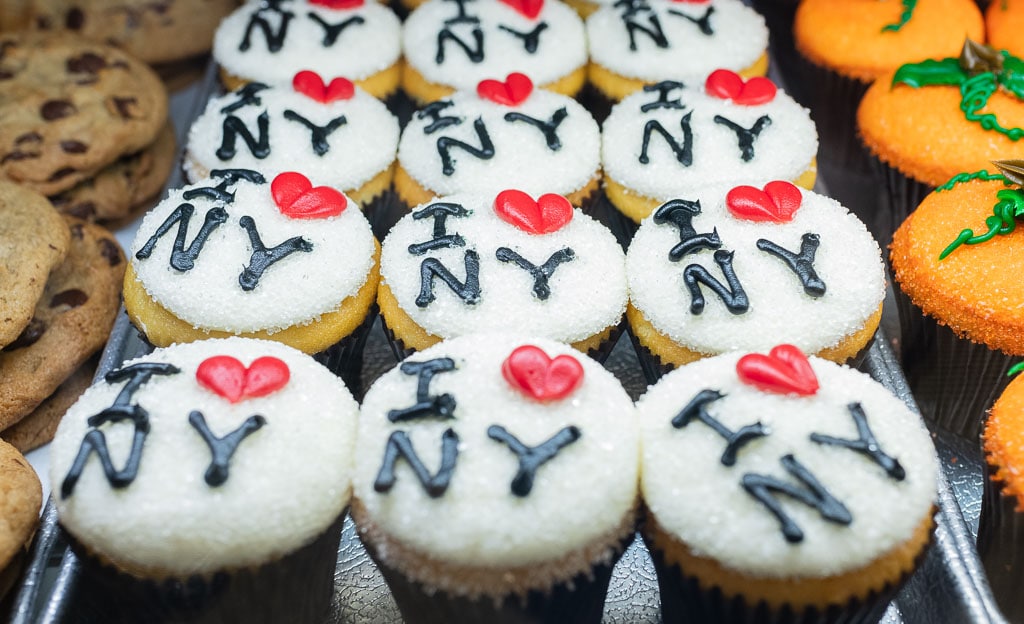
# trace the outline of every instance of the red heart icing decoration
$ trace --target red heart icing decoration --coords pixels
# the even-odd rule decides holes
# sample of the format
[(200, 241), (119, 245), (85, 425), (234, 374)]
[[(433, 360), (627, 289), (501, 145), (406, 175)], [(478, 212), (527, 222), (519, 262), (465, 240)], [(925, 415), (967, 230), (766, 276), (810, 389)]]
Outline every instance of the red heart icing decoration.
[(479, 82), (477, 86), (477, 92), (479, 97), (507, 106), (515, 106), (526, 100), (533, 91), (533, 84), (529, 77), (521, 73), (514, 72), (509, 74), (504, 82), (493, 79), (486, 79)]
[(364, 0), (309, 0), (309, 4), (317, 5), (336, 10), (357, 8), (364, 4)]
[(763, 190), (750, 186), (738, 186), (729, 191), (726, 198), (727, 208), (736, 218), (759, 222), (769, 221), (779, 223), (789, 222), (802, 203), (802, 194), (799, 188), (787, 181), (772, 181), (765, 185)]
[(196, 378), (199, 384), (231, 402), (236, 403), (243, 399), (268, 395), (283, 387), (289, 381), (290, 372), (286, 363), (276, 357), (266, 356), (254, 360), (248, 368), (233, 356), (221, 355), (208, 358), (201, 363), (196, 372)]
[(706, 78), (705, 91), (710, 95), (723, 99), (731, 99), (734, 103), (742, 105), (757, 105), (770, 102), (774, 99), (777, 92), (777, 87), (770, 79), (763, 77), (754, 77), (746, 81), (735, 72), (725, 69), (717, 69)]
[(347, 100), (352, 98), (354, 94), (354, 83), (343, 77), (335, 77), (330, 83), (325, 85), (323, 79), (315, 72), (308, 70), (303, 70), (294, 75), (292, 83), (294, 90), (305, 95), (318, 102), (327, 103), (339, 100)]
[(508, 189), (499, 193), (495, 198), (494, 209), (500, 218), (518, 228), (531, 234), (544, 234), (557, 231), (570, 222), (574, 213), (572, 205), (565, 197), (555, 194), (543, 194), (535, 201), (525, 192), (513, 189)]
[(502, 374), (511, 386), (536, 400), (544, 402), (562, 399), (572, 393), (582, 381), (584, 372), (582, 366), (577, 359), (569, 355), (560, 355), (552, 359), (541, 349), (532, 345), (524, 345), (515, 349), (502, 364)]
[(511, 7), (524, 16), (532, 20), (538, 16), (542, 9), (544, 4), (544, 0), (499, 0)]
[(782, 344), (773, 348), (767, 356), (757, 353), (744, 355), (737, 363), (736, 368), (739, 379), (746, 384), (752, 385), (763, 391), (779, 394), (797, 394), (803, 396), (815, 395), (819, 388), (819, 383), (806, 355), (798, 348), (789, 344)]
[(282, 214), (290, 218), (307, 219), (325, 218), (338, 215), (345, 210), (348, 202), (345, 196), (334, 188), (324, 186), (314, 187), (306, 176), (296, 172), (284, 172), (275, 177), (271, 185), (271, 193)]

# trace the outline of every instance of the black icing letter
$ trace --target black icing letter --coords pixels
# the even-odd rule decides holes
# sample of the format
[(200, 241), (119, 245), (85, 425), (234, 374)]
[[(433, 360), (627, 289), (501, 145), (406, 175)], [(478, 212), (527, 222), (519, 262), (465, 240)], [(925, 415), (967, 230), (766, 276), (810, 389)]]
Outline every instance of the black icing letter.
[(905, 471), (898, 460), (888, 455), (882, 450), (868, 424), (865, 412), (858, 401), (847, 405), (848, 410), (854, 420), (858, 433), (858, 438), (854, 440), (845, 439), (814, 433), (809, 438), (816, 443), (843, 447), (865, 455), (885, 470), (888, 475), (895, 480), (902, 481), (906, 475)]
[(443, 248), (461, 247), (465, 246), (465, 240), (460, 234), (447, 234), (446, 223), (448, 216), (463, 217), (469, 214), (467, 210), (459, 204), (440, 202), (435, 202), (414, 213), (412, 219), (419, 220), (432, 217), (434, 221), (433, 228), (433, 238), (426, 242), (410, 244), (408, 248), (409, 253), (413, 255), (422, 255), (428, 251)]
[(817, 509), (823, 519), (841, 525), (848, 525), (853, 521), (849, 511), (839, 500), (832, 496), (816, 478), (789, 453), (780, 459), (783, 466), (803, 487), (789, 483), (767, 475), (748, 473), (742, 477), (741, 484), (748, 493), (760, 502), (779, 520), (783, 534), (788, 542), (797, 543), (803, 540), (803, 532), (795, 522), (785, 511), (772, 493), (783, 494), (810, 507)]
[(562, 107), (554, 112), (550, 120), (545, 121), (517, 112), (510, 112), (505, 114), (504, 119), (509, 122), (514, 122), (518, 121), (527, 123), (535, 127), (543, 133), (548, 148), (553, 151), (559, 150), (562, 146), (557, 134), (558, 127), (568, 115), (566, 108)]
[(430, 417), (438, 417), (442, 419), (453, 419), (456, 406), (456, 401), (454, 397), (447, 393), (439, 395), (431, 395), (429, 391), (429, 385), (436, 374), (455, 370), (455, 362), (450, 358), (439, 358), (422, 362), (406, 362), (401, 365), (400, 369), (403, 374), (417, 376), (416, 403), (408, 408), (389, 410), (388, 419), (392, 422), (398, 422)]
[(416, 118), (421, 120), (429, 117), (430, 121), (423, 129), (424, 134), (428, 135), (446, 127), (453, 125), (460, 125), (463, 121), (460, 117), (449, 115), (443, 115), (442, 112), (449, 107), (453, 106), (453, 102), (449, 100), (439, 100), (426, 105), (415, 113)]
[(536, 471), (545, 463), (554, 458), (561, 449), (577, 441), (581, 436), (580, 430), (574, 426), (565, 427), (553, 436), (538, 446), (528, 447), (503, 427), (498, 425), (491, 425), (487, 431), (487, 436), (496, 441), (506, 444), (513, 453), (518, 457), (519, 465), (517, 472), (512, 481), (510, 489), (513, 494), (520, 497), (528, 496), (532, 489)]
[(267, 111), (263, 111), (257, 118), (258, 139), (254, 137), (241, 119), (233, 115), (229, 115), (223, 120), (222, 129), (222, 141), (220, 147), (215, 151), (216, 156), (222, 160), (229, 160), (235, 156), (237, 139), (240, 136), (253, 156), (258, 159), (264, 159), (270, 154), (269, 137), (269, 119)]
[(770, 431), (760, 422), (744, 426), (737, 431), (731, 431), (723, 424), (708, 413), (706, 409), (707, 405), (724, 397), (719, 391), (706, 389), (699, 392), (671, 421), (672, 426), (677, 429), (685, 427), (695, 418), (709, 427), (727, 441), (726, 447), (720, 459), (721, 463), (726, 466), (731, 466), (735, 464), (738, 452), (748, 443), (754, 439), (768, 435)]
[(701, 282), (721, 298), (728, 310), (733, 314), (743, 314), (749, 309), (749, 300), (732, 267), (733, 252), (719, 249), (714, 254), (714, 259), (721, 269), (728, 285), (728, 288), (711, 275), (706, 268), (698, 264), (690, 264), (684, 270), (684, 281), (691, 294), (690, 312), (697, 316), (703, 312), (705, 301), (700, 288)]
[(359, 25), (364, 24), (366, 20), (361, 16), (353, 16), (337, 24), (330, 24), (325, 21), (318, 15), (309, 11), (308, 16), (324, 29), (324, 36), (321, 43), (323, 47), (332, 47), (336, 41), (345, 29), (353, 25)]
[[(280, 8), (280, 0), (265, 0), (260, 7), (251, 15), (238, 50), (245, 52), (251, 47), (251, 37), (253, 30), (258, 28), (262, 33), (265, 39), (268, 51), (274, 53), (279, 52), (286, 37), (289, 22), (295, 15), (291, 12)], [(265, 16), (266, 12), (272, 12), (278, 15), (280, 20), (276, 33)]]
[(322, 156), (328, 152), (330, 148), (327, 138), (332, 133), (338, 128), (346, 124), (347, 120), (345, 116), (341, 115), (331, 120), (323, 126), (318, 126), (290, 109), (284, 111), (283, 115), (285, 119), (297, 122), (305, 126), (311, 133), (311, 142), (313, 150), (318, 156)]
[(761, 116), (750, 129), (746, 129), (732, 121), (720, 115), (715, 115), (714, 120), (717, 123), (730, 129), (736, 134), (741, 155), (743, 161), (748, 162), (755, 157), (754, 142), (762, 131), (772, 123), (771, 118), (766, 115)]
[(759, 239), (756, 243), (757, 248), (782, 260), (791, 271), (798, 277), (806, 294), (815, 298), (823, 296), (826, 292), (826, 285), (815, 272), (813, 264), (820, 241), (819, 235), (814, 233), (806, 233), (802, 236), (800, 250), (797, 255), (766, 239)]
[(656, 131), (663, 138), (675, 155), (678, 162), (686, 167), (692, 165), (692, 149), (693, 137), (690, 122), (692, 115), (692, 111), (680, 118), (680, 125), (683, 132), (683, 139), (682, 143), (677, 142), (673, 137), (661, 124), (658, 120), (651, 119), (644, 125), (641, 153), (639, 157), (639, 162), (644, 165), (649, 163), (648, 149), (652, 133)]
[(246, 106), (258, 106), (262, 104), (259, 92), (264, 90), (270, 88), (268, 85), (257, 82), (250, 82), (245, 85), (233, 93), (238, 99), (234, 102), (225, 106), (219, 111), (226, 115)]
[(668, 13), (672, 15), (684, 18), (698, 27), (702, 34), (709, 36), (715, 35), (710, 22), (710, 18), (714, 11), (714, 6), (709, 6), (702, 17), (693, 17), (675, 9), (668, 9)]
[(522, 40), (526, 52), (530, 54), (536, 53), (539, 45), (539, 40), (541, 32), (548, 28), (548, 23), (541, 21), (532, 31), (526, 32), (521, 32), (504, 25), (499, 25), (498, 28)]
[[(443, 29), (438, 33), (437, 42), (437, 52), (435, 58), (437, 64), (443, 64), (445, 57), (445, 42), (450, 40), (456, 43), (464, 52), (472, 63), (481, 63), (484, 59), (483, 42), (483, 33), (479, 25), (480, 21), (478, 17), (467, 15), (465, 6), (466, 0), (453, 0), (458, 6), (458, 13), (456, 17), (445, 20)], [(453, 32), (450, 27), (459, 24), (471, 24), (474, 47), (472, 47)]]
[(479, 256), (475, 250), (466, 250), (464, 256), (466, 279), (464, 283), (458, 281), (452, 273), (436, 258), (425, 258), (421, 264), (421, 290), (415, 301), (417, 307), (426, 307), (435, 300), (434, 287), (434, 278), (438, 277), (460, 298), (467, 304), (472, 305), (479, 301), (481, 291), (479, 281)]
[(247, 233), (253, 250), (250, 257), (249, 265), (245, 267), (239, 277), (239, 283), (244, 291), (250, 291), (256, 288), (262, 275), (270, 266), (297, 251), (312, 252), (313, 244), (299, 236), (295, 236), (272, 248), (267, 249), (262, 241), (252, 217), (246, 215), (240, 219), (239, 224)]
[(431, 475), (417, 454), (406, 431), (396, 431), (391, 434), (386, 445), (383, 462), (374, 482), (375, 492), (384, 493), (390, 491), (396, 481), (395, 466), (399, 458), (405, 459), (429, 496), (435, 498), (442, 496), (446, 491), (457, 463), (459, 437), (450, 427), (442, 435), (441, 465), (435, 475)]
[(481, 144), (478, 148), (463, 141), (446, 136), (438, 137), (437, 142), (437, 148), (442, 161), (442, 173), (447, 176), (453, 175), (455, 171), (454, 160), (450, 154), (451, 149), (455, 147), (461, 148), (474, 157), (484, 160), (492, 159), (495, 153), (494, 146), (482, 118), (478, 117), (474, 122), (474, 130)]
[(643, 88), (644, 92), (658, 92), (658, 99), (652, 102), (648, 102), (641, 105), (641, 112), (647, 112), (654, 109), (664, 108), (673, 109), (681, 109), (685, 108), (679, 97), (672, 100), (668, 99), (671, 92), (684, 87), (682, 82), (668, 80), (650, 85), (645, 85)]
[(693, 218), (701, 213), (701, 206), (699, 200), (692, 201), (680, 199), (673, 199), (663, 204), (655, 211), (653, 219), (657, 225), (672, 224), (679, 230), (680, 242), (669, 251), (669, 260), (678, 261), (687, 255), (696, 253), (703, 249), (714, 250), (720, 248), (722, 244), (716, 229), (709, 233), (698, 234), (692, 224)]
[(226, 221), (228, 217), (226, 210), (221, 207), (214, 207), (206, 212), (203, 224), (193, 240), (186, 249), (185, 244), (188, 226), (195, 210), (194, 205), (187, 203), (181, 203), (164, 221), (136, 254), (136, 258), (141, 260), (149, 258), (152, 254), (156, 244), (170, 229), (176, 222), (178, 226), (170, 257), (170, 266), (179, 271), (188, 271), (192, 269), (197, 258), (213, 230)]
[(265, 417), (258, 415), (250, 416), (235, 430), (220, 438), (216, 437), (210, 430), (202, 413), (198, 411), (191, 411), (189, 415), (189, 424), (196, 429), (208, 446), (212, 454), (211, 462), (204, 475), (205, 482), (212, 487), (220, 486), (227, 480), (230, 460), (244, 438), (266, 425)]
[(496, 251), (496, 257), (500, 262), (513, 263), (529, 273), (533, 279), (533, 293), (539, 300), (546, 300), (550, 295), (550, 287), (548, 281), (558, 266), (575, 259), (575, 252), (570, 248), (566, 247), (555, 252), (539, 267), (533, 264), (511, 249), (504, 247), (499, 247)]
[[(664, 33), (657, 15), (650, 6), (643, 0), (619, 0), (613, 6), (625, 9), (620, 17), (623, 22), (630, 40), (630, 51), (637, 51), (636, 33), (640, 32), (648, 36), (658, 48), (669, 48), (669, 43)], [(638, 21), (641, 13), (646, 13), (649, 25), (645, 26)]]

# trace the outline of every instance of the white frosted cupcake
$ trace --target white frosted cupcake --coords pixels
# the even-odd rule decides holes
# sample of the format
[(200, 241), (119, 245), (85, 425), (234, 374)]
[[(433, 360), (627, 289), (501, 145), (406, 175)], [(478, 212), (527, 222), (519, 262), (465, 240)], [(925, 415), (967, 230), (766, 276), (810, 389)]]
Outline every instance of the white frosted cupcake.
[(614, 344), (627, 300), (624, 254), (609, 229), (574, 207), (562, 196), (549, 194), (535, 198), (515, 189), (497, 193), (462, 194), (445, 197), (416, 208), (394, 226), (384, 242), (381, 257), (382, 280), (378, 298), (382, 318), (401, 352), (424, 349), (444, 339), (480, 332), (511, 331), (530, 334), (571, 344), (581, 351), (604, 357)]
[(405, 59), (402, 81), (403, 90), (420, 103), (435, 101), (460, 90), (473, 90), (479, 81), (517, 71), (528, 75), (542, 88), (572, 96), (581, 89), (586, 79), (587, 45), (583, 22), (572, 8), (558, 0), (428, 0), (412, 12), (403, 25), (403, 52)]
[(768, 65), (768, 31), (763, 17), (739, 0), (625, 0), (599, 9), (587, 18), (586, 27), (590, 48), (589, 81), (608, 98), (617, 101), (649, 84), (669, 80), (702, 83), (707, 75), (717, 68), (731, 69), (746, 78), (766, 75)]
[(322, 76), (346, 76), (376, 98), (384, 98), (396, 90), (400, 81), (401, 25), (396, 15), (385, 5), (371, 0), (250, 0), (223, 20), (217, 30), (213, 44), (213, 57), (220, 67), (222, 80), (229, 89), (236, 89), (246, 82), (255, 81), (273, 85), (287, 85), (298, 71), (310, 70)]
[(535, 88), (531, 78), (514, 72), (502, 80), (487, 79), (476, 85), (476, 92), (462, 91), (419, 109), (404, 130), (399, 146), (399, 164), (395, 177), (395, 190), (408, 207), (424, 203), (435, 197), (467, 192), (497, 192), (507, 188), (517, 188), (532, 194), (553, 193), (567, 196), (578, 207), (597, 190), (600, 179), (600, 130), (592, 115), (571, 97)]
[(390, 187), (399, 136), (398, 120), (385, 105), (343, 77), (323, 77), (309, 70), (295, 73), (290, 85), (273, 87), (253, 82), (233, 92), (209, 100), (205, 111), (190, 127), (184, 167), (191, 183), (207, 178), (213, 169), (242, 168), (257, 170), (269, 180), (286, 171), (302, 171), (315, 186), (331, 185), (364, 207)]
[(909, 576), (930, 540), (936, 495), (937, 463), (931, 439), (919, 416), (866, 374), (813, 357), (808, 359), (792, 345), (779, 345), (766, 354), (727, 354), (693, 363), (670, 373), (649, 389), (637, 404), (642, 426), (642, 492), (648, 514), (642, 531), (657, 564), (664, 622), (709, 621), (731, 623), (811, 621), (816, 622), (876, 622), (901, 583)]
[(834, 200), (777, 180), (764, 186), (714, 187), (667, 202), (643, 222), (631, 242), (626, 262), (631, 304), (627, 313), (633, 334), (645, 356), (655, 356), (656, 369), (666, 369), (726, 351), (765, 349), (780, 341), (790, 342), (806, 352), (843, 363), (858, 353), (872, 337), (880, 319), (885, 289), (884, 269), (879, 247), (860, 221)]
[(63, 418), (50, 449), (51, 478), (61, 525), (76, 539), (85, 553), (82, 598), (106, 621), (154, 621), (158, 615), (173, 620), (214, 621), (226, 612), (251, 622), (321, 622), (329, 605), (342, 516), (349, 500), (358, 405), (338, 378), (304, 354), (278, 343), (233, 338), (176, 345), (122, 364), (88, 389)]
[(718, 69), (701, 83), (662, 82), (647, 86), (615, 105), (602, 126), (602, 161), (606, 192), (611, 202), (633, 221), (639, 222), (668, 199), (687, 196), (708, 186), (731, 183), (740, 180), (752, 184), (785, 179), (809, 190), (814, 185), (818, 142), (814, 124), (808, 112), (767, 78), (755, 77), (746, 81), (730, 70)]
[(365, 397), (360, 418), (352, 512), (364, 543), (378, 562), (407, 622), (469, 622), (492, 621), (599, 622), (612, 564), (633, 535), (639, 447), (632, 402), (612, 374), (572, 349), (551, 341), (498, 334), (484, 334), (447, 341), (411, 357), (376, 381)]

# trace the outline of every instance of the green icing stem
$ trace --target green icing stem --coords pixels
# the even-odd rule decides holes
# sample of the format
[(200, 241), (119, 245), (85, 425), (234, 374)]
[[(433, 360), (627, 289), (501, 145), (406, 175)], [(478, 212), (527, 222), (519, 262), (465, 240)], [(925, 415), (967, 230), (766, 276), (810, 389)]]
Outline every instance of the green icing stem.
[(986, 106), (990, 97), (999, 88), (995, 75), (991, 72), (984, 72), (963, 81), (960, 86), (962, 97), (960, 107), (968, 121), (978, 122), (986, 130), (994, 130), (1006, 136), (1011, 140), (1016, 141), (1024, 137), (1024, 128), (1005, 128), (1000, 125), (995, 115), (989, 113), (977, 114), (980, 110)]
[(1019, 373), (1024, 370), (1024, 360), (1009, 369), (1007, 373), (1007, 377), (1011, 377)]
[(898, 22), (886, 25), (880, 30), (883, 32), (897, 32), (911, 19), (913, 12), (916, 7), (917, 0), (902, 0), (902, 4), (904, 9)]
[(976, 236), (971, 229), (963, 229), (955, 240), (940, 253), (939, 257), (940, 261), (944, 259), (959, 247), (964, 244), (972, 245), (986, 242), (997, 235), (1005, 235), (1014, 231), (1016, 224), (1015, 217), (1024, 213), (1024, 193), (1018, 190), (1003, 189), (997, 192), (998, 203), (994, 206), (993, 215), (986, 218), (985, 223), (988, 228), (987, 232)]
[(985, 181), (998, 180), (1002, 181), (1006, 185), (1012, 184), (1003, 174), (992, 174), (985, 170), (981, 170), (973, 173), (961, 173), (954, 176), (944, 184), (936, 188), (936, 192), (952, 190), (958, 184), (974, 180), (981, 180)]

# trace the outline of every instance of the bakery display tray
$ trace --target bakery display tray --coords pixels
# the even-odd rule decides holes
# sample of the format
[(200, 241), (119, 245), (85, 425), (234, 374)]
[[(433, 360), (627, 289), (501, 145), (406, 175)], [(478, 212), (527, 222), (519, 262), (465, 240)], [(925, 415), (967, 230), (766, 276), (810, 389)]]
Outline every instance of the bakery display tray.
[[(888, 624), (907, 623), (952, 624), (1005, 622), (993, 599), (974, 545), (980, 511), (983, 479), (980, 448), (945, 432), (933, 431), (941, 467), (934, 541), (922, 564), (888, 608), (881, 621)], [(107, 621), (102, 614), (94, 611), (82, 594), (83, 564), (72, 549), (68, 537), (58, 523), (53, 499), (47, 501), (22, 581), (13, 598), (10, 620), (15, 624), (86, 623)], [(352, 624), (402, 622), (384, 580), (359, 542), (352, 520), (346, 517), (337, 559), (332, 604), (324, 622)], [(606, 624), (649, 624), (660, 622), (660, 602), (654, 566), (642, 540), (635, 540), (615, 567), (602, 618)], [(908, 385), (883, 326), (859, 366), (916, 410)], [(180, 144), (192, 120), (202, 111), (208, 98), (218, 90), (214, 66), (210, 65), (201, 78), (172, 96), (171, 108)], [(97, 372), (97, 378), (128, 359), (148, 352), (150, 348), (140, 337), (121, 310)], [(635, 400), (645, 389), (647, 384), (628, 336), (622, 336), (606, 363)], [(374, 324), (367, 340), (359, 384), (363, 389), (396, 362), (379, 322)], [(179, 170), (171, 177), (169, 188), (184, 184)], [(132, 227), (122, 234), (130, 240)]]

